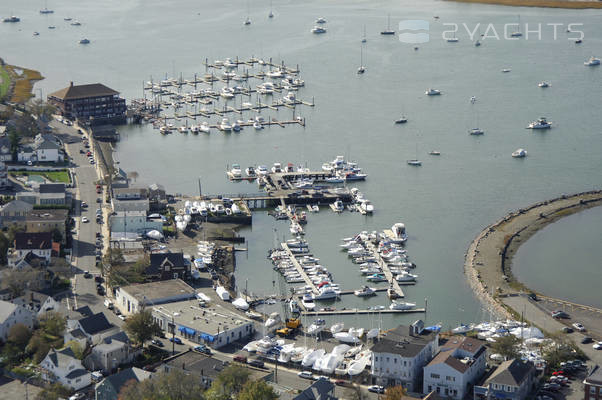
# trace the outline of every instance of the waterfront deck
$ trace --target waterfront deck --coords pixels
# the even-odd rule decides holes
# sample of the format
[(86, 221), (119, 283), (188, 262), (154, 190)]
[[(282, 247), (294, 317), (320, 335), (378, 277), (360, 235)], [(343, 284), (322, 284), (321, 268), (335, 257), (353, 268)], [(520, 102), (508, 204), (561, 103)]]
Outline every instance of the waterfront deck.
[[(286, 243), (281, 243), (282, 248), (286, 251), (292, 264), (299, 273), (305, 282), (307, 286), (310, 286), (312, 291), (316, 296), (319, 292), (317, 288), (306, 273), (299, 262)], [(304, 257), (307, 254), (303, 254)]]
[(334, 315), (343, 315), (366, 314), (372, 314), (376, 313), (389, 314), (403, 313), (401, 314), (416, 313), (422, 313), (426, 312), (426, 308), (413, 308), (415, 309), (401, 310), (393, 310), (387, 309), (381, 310), (359, 309), (352, 309), (338, 310), (328, 311), (324, 310), (312, 311), (302, 311), (300, 315), (307, 316)]
[(370, 251), (376, 259), (378, 264), (381, 268), (385, 277), (398, 297), (402, 298), (406, 297), (398, 282), (393, 275), (390, 270), (386, 262), (385, 262), (376, 248), (371, 242), (367, 242), (367, 246)]

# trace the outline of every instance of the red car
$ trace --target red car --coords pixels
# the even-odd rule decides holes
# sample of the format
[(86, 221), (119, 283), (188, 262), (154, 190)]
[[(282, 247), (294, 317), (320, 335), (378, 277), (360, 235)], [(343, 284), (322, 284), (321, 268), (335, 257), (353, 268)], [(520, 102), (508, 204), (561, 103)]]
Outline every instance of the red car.
[(86, 154), (87, 157), (88, 155), (88, 157), (92, 155), (92, 154), (89, 150)]
[(236, 355), (238, 356), (234, 356), (233, 359), (234, 361), (243, 363), (247, 363), (247, 357), (240, 355)]
[(552, 373), (553, 376), (560, 375), (564, 375), (564, 372), (561, 370), (557, 371), (556, 371)]
[(340, 379), (335, 381), (335, 384), (339, 386), (347, 386), (348, 382), (344, 380)]

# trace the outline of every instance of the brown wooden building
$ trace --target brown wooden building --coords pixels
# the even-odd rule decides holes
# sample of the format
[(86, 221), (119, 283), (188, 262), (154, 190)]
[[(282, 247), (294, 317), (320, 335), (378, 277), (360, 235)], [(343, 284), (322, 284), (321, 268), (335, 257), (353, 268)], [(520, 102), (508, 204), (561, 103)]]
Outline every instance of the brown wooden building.
[(56, 107), (64, 117), (71, 119), (77, 119), (89, 121), (91, 125), (111, 123), (120, 123), (125, 122), (126, 116), (126, 104), (125, 99), (120, 97), (118, 92), (100, 83), (83, 85), (75, 85), (71, 81), (70, 86), (50, 94), (47, 100)]

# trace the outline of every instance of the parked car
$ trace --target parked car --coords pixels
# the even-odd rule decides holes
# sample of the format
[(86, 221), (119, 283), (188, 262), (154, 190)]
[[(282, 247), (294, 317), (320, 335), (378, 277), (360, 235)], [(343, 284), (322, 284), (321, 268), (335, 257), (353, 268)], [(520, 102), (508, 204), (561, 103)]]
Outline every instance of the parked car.
[(84, 278), (88, 279), (92, 277), (92, 276), (89, 271), (85, 270), (87, 271), (84, 271), (84, 275), (83, 273)]
[(569, 314), (563, 311), (557, 310), (558, 311), (553, 311), (551, 314), (552, 317), (558, 319), (566, 319), (570, 318)]
[(335, 385), (340, 386), (347, 386), (348, 384), (348, 382), (344, 380), (340, 379), (334, 381)]
[(177, 344), (182, 344), (182, 342), (180, 338), (176, 337), (173, 337), (169, 339), (169, 341), (174, 343)]
[(69, 400), (81, 400), (85, 398), (85, 394), (81, 392), (79, 392), (69, 397)]
[(247, 363), (247, 357), (240, 355), (238, 355), (233, 357), (233, 361), (234, 361), (242, 363)]
[(577, 330), (581, 332), (582, 332), (586, 331), (585, 327), (580, 323), (577, 322), (572, 324), (572, 326)]
[(572, 333), (575, 331), (571, 328), (566, 326), (562, 328), (562, 331), (565, 333)]
[(89, 221), (89, 220), (88, 218), (84, 216), (83, 218), (82, 216), (81, 222), (86, 223), (90, 222)]
[(373, 385), (368, 388), (368, 391), (375, 393), (384, 394), (385, 390), (386, 389), (382, 386), (377, 385)]
[(248, 361), (248, 365), (250, 365), (259, 368), (264, 368), (264, 362), (258, 359), (253, 359)]
[(593, 349), (597, 350), (601, 350), (602, 348), (602, 341), (598, 342), (593, 345)]
[(313, 374), (309, 371), (302, 371), (297, 374), (298, 377), (306, 379), (311, 379), (313, 378)]
[(210, 349), (207, 346), (203, 345), (198, 345), (193, 348), (193, 351), (205, 354), (210, 355), (212, 354)]
[(127, 320), (126, 319), (126, 316), (122, 315), (118, 315), (118, 318), (122, 320), (123, 321)]
[(95, 282), (100, 283), (104, 282), (103, 281), (103, 278), (99, 275), (98, 275), (94, 277)]
[(161, 341), (156, 339), (152, 339), (151, 341), (151, 345), (152, 344), (158, 347), (164, 347), (164, 345)]

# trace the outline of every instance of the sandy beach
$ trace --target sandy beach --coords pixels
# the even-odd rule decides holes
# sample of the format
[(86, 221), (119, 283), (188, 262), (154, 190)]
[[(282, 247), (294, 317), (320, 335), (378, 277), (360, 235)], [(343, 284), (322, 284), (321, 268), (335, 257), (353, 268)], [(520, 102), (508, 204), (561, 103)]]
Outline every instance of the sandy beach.
[(491, 312), (500, 318), (509, 318), (513, 315), (505, 308), (499, 300), (501, 296), (515, 295), (529, 290), (514, 279), (511, 270), (511, 262), (513, 257), (520, 245), (545, 226), (556, 221), (561, 218), (591, 207), (602, 205), (602, 191), (591, 191), (576, 194), (563, 196), (531, 205), (508, 214), (503, 218), (485, 228), (475, 239), (471, 244), (466, 254), (464, 269), (470, 284), (476, 295)]

